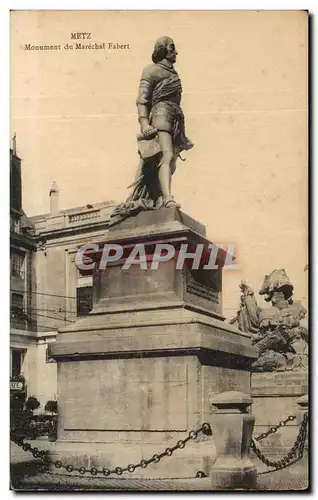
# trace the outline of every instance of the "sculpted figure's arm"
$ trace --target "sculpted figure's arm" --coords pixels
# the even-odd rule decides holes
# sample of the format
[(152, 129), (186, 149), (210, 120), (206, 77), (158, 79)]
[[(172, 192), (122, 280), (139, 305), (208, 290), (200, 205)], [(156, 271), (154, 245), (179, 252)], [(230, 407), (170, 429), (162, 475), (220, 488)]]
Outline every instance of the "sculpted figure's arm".
[(140, 124), (141, 129), (141, 133), (146, 136), (151, 135), (155, 132), (155, 129), (150, 125), (149, 120), (149, 116), (151, 108), (152, 94), (154, 87), (156, 82), (154, 72), (152, 67), (147, 66), (143, 71), (141, 77), (138, 96), (136, 101), (138, 114), (138, 120)]

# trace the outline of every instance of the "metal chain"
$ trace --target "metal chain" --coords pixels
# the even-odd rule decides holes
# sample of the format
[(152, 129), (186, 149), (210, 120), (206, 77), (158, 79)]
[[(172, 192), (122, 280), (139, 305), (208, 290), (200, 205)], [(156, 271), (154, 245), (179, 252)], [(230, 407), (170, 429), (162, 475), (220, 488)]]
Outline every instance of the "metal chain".
[(307, 433), (308, 413), (307, 411), (304, 415), (299, 431), (298, 435), (292, 447), (287, 455), (280, 460), (276, 461), (272, 461), (267, 458), (261, 450), (257, 448), (256, 443), (257, 438), (252, 439), (251, 447), (253, 451), (257, 456), (266, 466), (275, 468), (274, 470), (284, 469), (293, 463), (294, 459), (301, 459), (303, 456), (303, 454)]
[[(52, 463), (57, 469), (64, 468), (68, 472), (77, 471), (81, 474), (89, 473), (94, 476), (98, 474), (102, 474), (107, 477), (112, 474), (121, 475), (125, 472), (133, 473), (138, 467), (145, 468), (152, 463), (158, 463), (164, 456), (172, 456), (173, 452), (179, 449), (183, 449), (188, 441), (197, 438), (199, 433), (209, 435), (213, 434), (209, 423), (203, 423), (201, 427), (195, 431), (190, 431), (186, 438), (177, 442), (175, 446), (166, 448), (165, 451), (159, 454), (154, 454), (151, 458), (142, 460), (136, 464), (130, 464), (123, 468), (117, 467), (113, 469), (92, 467), (90, 470), (83, 467), (75, 467), (70, 464), (63, 464), (60, 460), (52, 461), (48, 455), (48, 451), (44, 450), (40, 450), (36, 447), (32, 447), (29, 443), (24, 442), (24, 438), (11, 436), (11, 440), (13, 441), (25, 451), (29, 451), (33, 454), (34, 458), (40, 458), (42, 462), (40, 468), (42, 472), (46, 472)], [(296, 415), (291, 415), (255, 438), (252, 438), (251, 447), (253, 451), (262, 462), (269, 467), (273, 467), (275, 470), (282, 469), (290, 465), (294, 458), (302, 459), (307, 434), (308, 412), (305, 412), (298, 435), (289, 453), (279, 461), (272, 461), (267, 459), (263, 452), (256, 447), (256, 441), (259, 441), (272, 434), (277, 432), (278, 429), (285, 426), (290, 421), (296, 419)], [(202, 471), (198, 471), (196, 477), (204, 477)]]
[[(51, 463), (54, 466), (58, 469), (64, 468), (68, 472), (78, 471), (82, 475), (89, 472), (93, 477), (98, 474), (102, 474), (107, 477), (112, 474), (121, 475), (125, 472), (133, 473), (138, 467), (145, 468), (152, 463), (159, 463), (162, 458), (166, 456), (172, 456), (173, 452), (179, 449), (183, 449), (188, 441), (196, 439), (200, 433), (207, 435), (212, 435), (211, 425), (207, 423), (203, 423), (199, 429), (190, 431), (186, 438), (177, 442), (175, 446), (166, 448), (166, 450), (159, 454), (154, 454), (151, 458), (142, 460), (138, 463), (134, 464), (130, 464), (125, 467), (117, 467), (113, 469), (92, 467), (93, 468), (88, 469), (84, 467), (75, 467), (70, 464), (63, 464), (60, 460), (52, 461), (48, 455), (48, 451), (40, 450), (36, 447), (32, 447), (29, 443), (24, 442), (24, 438), (18, 438), (11, 435), (11, 440), (13, 441), (25, 451), (29, 451), (33, 454), (34, 458), (40, 458), (42, 462), (40, 468), (42, 472), (47, 472)], [(204, 477), (204, 473), (202, 471), (198, 471), (196, 477)]]
[(292, 415), (294, 414), (290, 415), (284, 420), (281, 420), (278, 424), (271, 427), (270, 427), (268, 431), (264, 432), (255, 438), (253, 438), (257, 441), (259, 441), (265, 438), (273, 433), (276, 433), (279, 428), (286, 426), (287, 423), (296, 419), (296, 415)]

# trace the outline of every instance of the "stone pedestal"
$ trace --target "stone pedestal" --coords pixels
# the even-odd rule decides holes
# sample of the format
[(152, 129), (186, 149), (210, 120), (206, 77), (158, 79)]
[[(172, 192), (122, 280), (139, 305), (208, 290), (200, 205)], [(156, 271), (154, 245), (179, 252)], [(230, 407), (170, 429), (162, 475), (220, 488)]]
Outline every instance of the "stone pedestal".
[[(189, 267), (177, 270), (174, 261), (160, 262), (158, 270), (142, 269), (136, 265), (125, 271), (121, 268), (123, 261), (117, 261), (94, 274), (94, 308), (90, 314), (59, 332), (56, 343), (51, 345), (50, 355), (58, 362), (58, 390), (59, 424), (56, 454), (63, 462), (87, 468), (95, 467), (111, 469), (137, 463), (174, 445), (205, 422), (211, 423), (215, 410), (209, 400), (217, 393), (234, 390), (250, 394), (250, 367), (257, 354), (248, 335), (224, 323), (222, 312), (222, 270), (201, 270), (191, 271)], [(172, 243), (178, 251), (182, 243), (189, 243), (195, 248), (198, 243), (208, 244), (203, 226), (176, 209), (162, 209), (154, 212), (144, 212), (112, 229), (105, 238), (105, 243), (116, 242), (128, 250), (138, 243), (145, 243), (147, 256), (151, 258), (155, 243)], [(126, 472), (124, 477), (194, 477), (199, 470), (209, 477), (217, 458), (215, 438), (201, 433), (195, 440), (190, 440), (183, 449), (176, 450), (171, 457), (165, 457), (145, 468), (140, 467), (133, 473)]]

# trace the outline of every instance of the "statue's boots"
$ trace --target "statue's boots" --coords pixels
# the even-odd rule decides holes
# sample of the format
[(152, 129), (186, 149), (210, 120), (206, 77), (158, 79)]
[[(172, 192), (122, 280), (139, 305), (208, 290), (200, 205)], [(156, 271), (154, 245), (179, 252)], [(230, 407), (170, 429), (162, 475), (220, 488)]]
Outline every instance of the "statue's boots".
[(182, 208), (181, 207), (181, 205), (175, 201), (172, 195), (168, 197), (165, 197), (163, 200), (163, 206), (166, 208), (174, 207), (178, 209)]

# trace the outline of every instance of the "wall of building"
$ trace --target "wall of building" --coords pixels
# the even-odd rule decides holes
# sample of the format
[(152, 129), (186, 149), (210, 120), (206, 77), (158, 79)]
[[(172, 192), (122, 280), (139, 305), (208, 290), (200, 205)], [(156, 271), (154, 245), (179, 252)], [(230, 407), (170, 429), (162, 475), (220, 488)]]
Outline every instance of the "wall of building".
[(77, 288), (92, 285), (92, 280), (90, 276), (81, 277), (75, 263), (75, 256), (78, 245), (95, 241), (102, 241), (113, 205), (108, 202), (74, 208), (69, 210), (59, 211), (59, 191), (55, 183), (50, 192), (50, 213), (40, 215), (28, 220), (22, 209), (21, 188), (21, 161), (14, 148), (10, 153), (11, 180), (10, 235), (11, 260), (10, 265), (10, 288), (11, 318), (10, 339), (11, 375), (23, 375), (26, 380), (27, 396), (36, 396), (41, 405), (38, 411), (43, 411), (47, 401), (57, 397), (57, 364), (49, 359), (47, 353), (48, 345), (56, 340), (58, 329), (64, 327), (77, 319)]
[(26, 335), (26, 331), (11, 330), (10, 349), (10, 353), (12, 357), (12, 350), (21, 351), (22, 362), (20, 374), (24, 376), (26, 380), (27, 396), (35, 396), (40, 402), (41, 406), (38, 411), (43, 413), (46, 402), (50, 399), (56, 399), (57, 387), (57, 374), (56, 363), (47, 358), (47, 353), (48, 343), (56, 341), (56, 333), (55, 331), (38, 338), (33, 336)]
[(22, 360), (21, 367), (21, 374), (25, 377), (27, 385), (27, 391), (28, 395), (36, 395), (37, 391), (37, 351), (36, 338), (28, 332), (24, 330), (11, 329), (10, 338), (10, 356), (12, 356), (12, 349), (21, 351)]
[(24, 367), (24, 374), (27, 379), (28, 395), (35, 395), (41, 403), (40, 412), (44, 410), (45, 404), (50, 399), (55, 399), (57, 395), (57, 366), (55, 362), (47, 358), (47, 348), (49, 343), (55, 341), (59, 329), (77, 320), (77, 288), (92, 285), (92, 280), (90, 276), (82, 277), (75, 264), (75, 257), (78, 246), (86, 243), (103, 241), (111, 208), (109, 203), (95, 205), (90, 208), (80, 207), (52, 215), (46, 214), (32, 218), (35, 228), (37, 243), (37, 250), (33, 255), (32, 286), (32, 309), (31, 314), (32, 322), (36, 323), (37, 329), (32, 345), (25, 345), (26, 351)]
[(37, 382), (37, 391), (36, 395), (41, 404), (41, 411), (44, 411), (44, 408), (47, 401), (51, 399), (56, 399), (57, 395), (57, 367), (56, 363), (48, 358), (47, 351), (49, 343), (55, 341), (55, 336), (53, 337), (44, 337), (39, 339), (36, 350), (37, 370), (36, 376)]
[(75, 262), (75, 254), (78, 246), (92, 242), (102, 241), (107, 231), (107, 224), (112, 207), (111, 203), (105, 202), (85, 207), (76, 207), (72, 209), (63, 211), (56, 215), (46, 214), (31, 218), (36, 228), (36, 232), (39, 243), (39, 249), (35, 255), (36, 267), (36, 286), (38, 330), (45, 331), (54, 328), (58, 329), (76, 320), (77, 305), (76, 300), (76, 288), (81, 285), (78, 281), (80, 277)]

